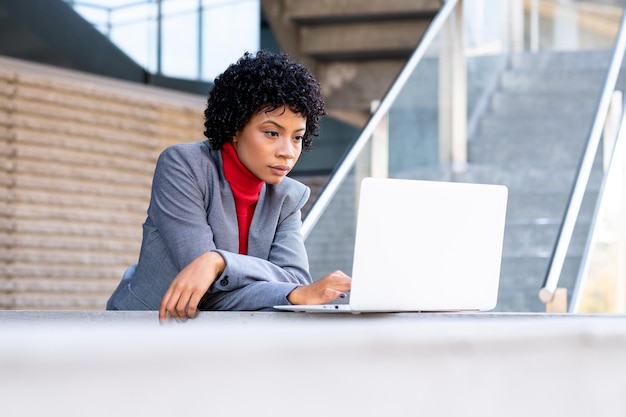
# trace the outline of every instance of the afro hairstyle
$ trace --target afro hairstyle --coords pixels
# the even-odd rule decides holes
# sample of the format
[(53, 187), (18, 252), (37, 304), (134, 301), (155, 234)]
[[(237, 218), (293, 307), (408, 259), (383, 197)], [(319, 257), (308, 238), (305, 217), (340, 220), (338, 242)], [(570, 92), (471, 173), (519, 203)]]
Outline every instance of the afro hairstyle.
[(309, 70), (283, 53), (276, 54), (268, 51), (260, 51), (255, 54), (247, 52), (235, 63), (231, 64), (225, 71), (214, 80), (214, 84), (208, 95), (207, 104), (204, 114), (204, 134), (208, 139), (213, 149), (221, 149), (224, 143), (232, 141), (233, 136), (244, 128), (254, 115), (262, 111), (270, 111), (284, 106), (306, 118), (306, 130), (303, 136), (302, 150), (306, 151), (311, 150), (313, 137), (318, 136), (321, 117), (326, 114), (320, 85)]

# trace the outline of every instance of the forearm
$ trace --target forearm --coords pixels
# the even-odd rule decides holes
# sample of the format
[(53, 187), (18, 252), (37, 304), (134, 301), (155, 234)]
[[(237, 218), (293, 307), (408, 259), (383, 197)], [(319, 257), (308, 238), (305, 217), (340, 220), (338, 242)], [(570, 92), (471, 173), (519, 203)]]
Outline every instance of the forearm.
[(218, 310), (241, 311), (249, 311), (272, 310), (273, 305), (282, 305), (289, 304), (287, 297), (299, 284), (290, 283), (258, 281), (233, 291), (223, 292), (211, 292), (206, 294), (203, 298), (199, 306), (199, 310)]

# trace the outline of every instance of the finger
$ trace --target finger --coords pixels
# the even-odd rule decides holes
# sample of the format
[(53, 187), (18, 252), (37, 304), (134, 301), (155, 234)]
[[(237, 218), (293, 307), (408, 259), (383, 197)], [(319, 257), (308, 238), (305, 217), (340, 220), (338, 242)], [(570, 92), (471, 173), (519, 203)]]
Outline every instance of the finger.
[(173, 286), (165, 308), (168, 313), (175, 319), (179, 319), (183, 318), (179, 312), (178, 308), (178, 304), (179, 304), (182, 297), (179, 289), (174, 289), (174, 286)]
[(350, 291), (351, 289), (351, 280), (352, 279), (348, 278), (342, 282), (335, 288), (341, 291)]
[(164, 296), (160, 304), (159, 311), (159, 319), (161, 323), (165, 323), (167, 316), (168, 309), (167, 308), (168, 303), (171, 297), (171, 291), (169, 288), (168, 290)]
[(332, 272), (331, 275), (337, 278), (350, 278), (349, 276), (342, 271), (340, 270), (336, 270)]
[(204, 294), (202, 291), (195, 291), (191, 296), (187, 309), (187, 316), (190, 318), (196, 317), (195, 316), (197, 312), (197, 308), (201, 299)]
[(192, 295), (190, 291), (186, 291), (185, 293), (181, 294), (176, 304), (175, 309), (177, 313), (177, 317), (180, 319), (186, 319), (188, 316), (188, 308), (190, 299)]
[(331, 287), (340, 291), (350, 291), (351, 287), (351, 277), (350, 277), (341, 271), (334, 271), (331, 275), (332, 278), (329, 283)]
[(324, 291), (323, 298), (323, 303), (326, 303), (334, 300), (338, 298), (342, 298), (342, 294), (345, 298), (345, 293), (330, 288), (326, 288)]

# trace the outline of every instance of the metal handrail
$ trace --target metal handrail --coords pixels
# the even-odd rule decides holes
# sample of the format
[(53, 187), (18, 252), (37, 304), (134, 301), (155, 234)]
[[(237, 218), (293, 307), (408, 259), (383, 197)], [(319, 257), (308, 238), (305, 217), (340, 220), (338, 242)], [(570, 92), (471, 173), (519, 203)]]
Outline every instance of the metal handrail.
[(626, 8), (625, 6), (609, 67), (595, 115), (584, 152), (579, 164), (575, 182), (570, 193), (567, 207), (549, 263), (547, 273), (542, 287), (539, 291), (539, 299), (545, 303), (552, 301), (557, 287), (578, 215), (582, 204), (583, 196), (589, 180), (593, 164), (601, 138), (604, 125), (608, 112), (611, 96), (615, 88), (626, 49)]
[(624, 112), (621, 102), (623, 98), (622, 94), (619, 94), (619, 110), (620, 116), (619, 127), (612, 141), (608, 155), (604, 177), (597, 197), (590, 228), (590, 235), (587, 240), (581, 261), (574, 289), (568, 309), (568, 313), (574, 313), (578, 311), (580, 306), (583, 295), (583, 283), (590, 266), (592, 246), (596, 243), (594, 234), (597, 230), (595, 226), (598, 222), (602, 208), (603, 198), (605, 196), (608, 177), (612, 171), (616, 155), (616, 149), (618, 149), (618, 143), (621, 143), (626, 135), (626, 112)]
[(441, 31), (444, 24), (457, 5), (458, 0), (447, 0), (428, 27), (419, 44), (403, 68), (379, 105), (355, 141), (332, 173), (329, 180), (305, 217), (301, 230), (304, 237), (306, 239), (346, 177), (350, 169), (357, 159), (360, 153), (370, 139), (376, 128), (408, 81), (417, 66), (436, 37)]

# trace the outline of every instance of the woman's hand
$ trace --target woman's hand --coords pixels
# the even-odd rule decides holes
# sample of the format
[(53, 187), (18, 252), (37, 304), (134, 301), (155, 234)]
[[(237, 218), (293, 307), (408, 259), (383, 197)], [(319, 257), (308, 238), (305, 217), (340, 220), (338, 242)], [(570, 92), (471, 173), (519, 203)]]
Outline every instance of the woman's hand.
[(337, 270), (319, 280), (307, 285), (297, 287), (286, 297), (291, 304), (297, 305), (308, 304), (324, 304), (334, 300), (351, 289), (351, 278), (341, 271)]
[(175, 278), (166, 292), (161, 302), (159, 310), (159, 321), (165, 322), (168, 311), (174, 319), (185, 319), (195, 317), (198, 305), (201, 299), (216, 279), (223, 271), (225, 267), (225, 262), (222, 256), (216, 252), (206, 252), (196, 258), (183, 269)]

